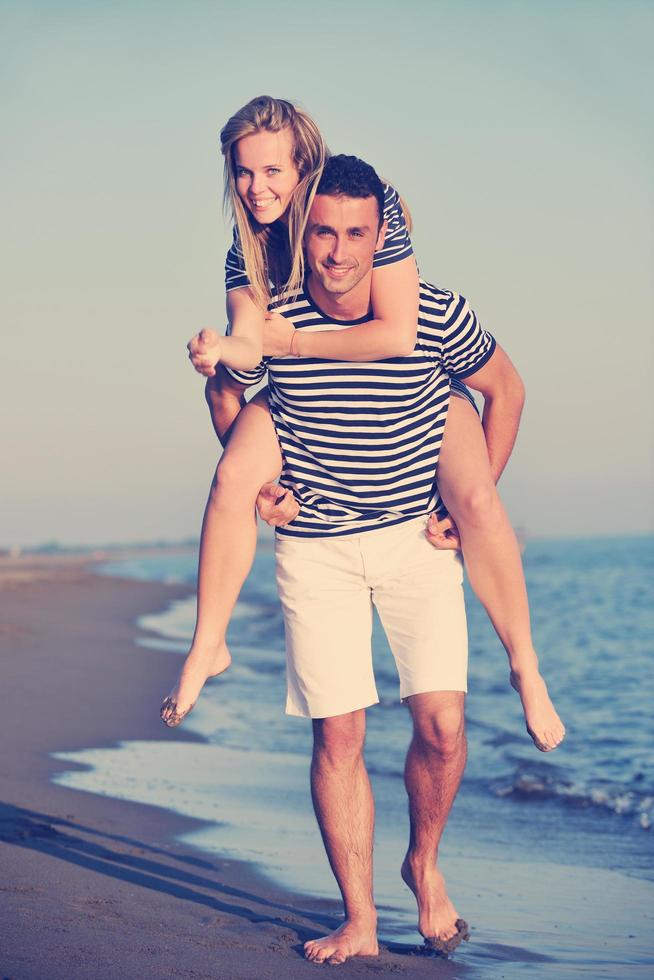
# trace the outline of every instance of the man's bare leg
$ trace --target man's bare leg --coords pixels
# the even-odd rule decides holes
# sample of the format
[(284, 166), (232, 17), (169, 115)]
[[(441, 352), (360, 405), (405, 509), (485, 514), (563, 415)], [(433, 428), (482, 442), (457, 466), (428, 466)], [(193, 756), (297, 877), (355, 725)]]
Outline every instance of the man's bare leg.
[(199, 558), (196, 625), (192, 644), (174, 687), (161, 706), (161, 718), (170, 728), (178, 725), (193, 707), (206, 680), (226, 670), (231, 661), (225, 638), (228, 622), (254, 558), (256, 546), (256, 524), (255, 503), (260, 487), (277, 476), (281, 468), (281, 454), (265, 398), (257, 396), (239, 415), (226, 448), (218, 465), (204, 514)]
[(340, 889), (344, 904), (345, 922), (328, 936), (305, 943), (305, 958), (317, 963), (340, 964), (351, 956), (372, 956), (378, 954), (376, 928), (377, 920), (372, 887), (372, 860), (374, 817), (374, 803), (370, 783), (363, 759), (363, 747), (365, 736), (365, 709), (344, 715), (313, 721), (314, 747), (311, 770), (311, 785), (314, 808), (331, 867)]
[(478, 416), (466, 399), (452, 396), (437, 472), (438, 487), (444, 502), (459, 531), (468, 577), (475, 593), (484, 606), (509, 658), (510, 682), (521, 698), (527, 729), (537, 748), (544, 752), (553, 750), (564, 739), (565, 729), (550, 699), (545, 681), (540, 673), (538, 659), (532, 640), (528, 599), (518, 542), (496, 488), (491, 472), (482, 428)]
[(405, 763), (405, 784), (409, 799), (410, 834), (409, 845), (402, 868), (402, 877), (416, 897), (419, 917), (418, 928), (425, 939), (449, 940), (457, 935), (459, 916), (448, 896), (444, 879), (437, 865), (439, 843), (464, 770), (466, 758), (466, 740), (464, 730), (464, 693), (455, 691), (418, 694), (406, 699), (413, 719), (413, 736)]

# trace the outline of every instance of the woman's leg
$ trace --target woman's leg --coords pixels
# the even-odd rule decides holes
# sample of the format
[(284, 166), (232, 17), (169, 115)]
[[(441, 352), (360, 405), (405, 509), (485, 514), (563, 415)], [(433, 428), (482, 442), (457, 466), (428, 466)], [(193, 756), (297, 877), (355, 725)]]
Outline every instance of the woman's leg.
[(197, 620), (192, 644), (175, 686), (160, 708), (162, 720), (170, 727), (178, 725), (193, 706), (207, 678), (220, 673), (230, 665), (231, 658), (225, 642), (226, 629), (242, 586), (251, 568), (256, 546), (256, 524), (255, 501), (262, 485), (275, 479), (281, 470), (282, 462), (278, 442), (268, 408), (267, 392), (262, 392), (243, 409), (235, 424), (227, 446), (218, 464), (204, 514), (199, 556), (197, 602)]
[(540, 674), (531, 635), (529, 607), (519, 547), (514, 533), (498, 494), (491, 473), (483, 430), (477, 414), (466, 399), (454, 395), (450, 401), (444, 438), (439, 459), (437, 478), (441, 496), (458, 529), (470, 584), (485, 608), (498, 635), (507, 652), (511, 669), (510, 682), (521, 697), (528, 732), (541, 751), (550, 751), (564, 738), (565, 730), (548, 695), (546, 684)]

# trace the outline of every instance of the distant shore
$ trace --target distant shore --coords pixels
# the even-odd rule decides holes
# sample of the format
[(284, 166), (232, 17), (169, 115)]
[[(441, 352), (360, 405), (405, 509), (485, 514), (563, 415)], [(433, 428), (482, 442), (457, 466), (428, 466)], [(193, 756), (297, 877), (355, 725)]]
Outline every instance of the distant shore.
[[(3, 975), (26, 980), (57, 980), (182, 977), (224, 980), (275, 980), (315, 975), (316, 967), (302, 960), (301, 943), (337, 923), (337, 904), (287, 893), (257, 874), (255, 867), (213, 857), (179, 843), (176, 835), (202, 827), (201, 823), (165, 810), (65, 788), (52, 782), (51, 775), (72, 765), (52, 759), (48, 753), (111, 745), (123, 740), (200, 740), (182, 729), (167, 731), (158, 719), (158, 705), (179, 668), (179, 655), (135, 645), (137, 618), (189, 593), (188, 587), (100, 577), (92, 572), (97, 555), (0, 558), (0, 680), (4, 708), (0, 722), (4, 747), (1, 814), (2, 882), (0, 967)], [(411, 947), (383, 950), (379, 959), (352, 962), (340, 970), (343, 977), (363, 977), (379, 971), (408, 976), (454, 977), (453, 964), (411, 955)], [(476, 975), (459, 962), (456, 976)]]

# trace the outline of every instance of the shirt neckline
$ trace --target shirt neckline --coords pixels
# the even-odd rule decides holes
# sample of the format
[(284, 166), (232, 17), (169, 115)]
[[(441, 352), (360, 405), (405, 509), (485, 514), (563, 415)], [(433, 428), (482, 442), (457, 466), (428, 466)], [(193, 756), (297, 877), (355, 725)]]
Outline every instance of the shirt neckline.
[[(309, 287), (309, 281), (307, 277), (304, 284), (304, 293), (310, 307), (323, 319), (328, 323), (341, 324), (346, 326), (362, 324), (373, 319), (373, 313), (370, 311), (362, 317), (350, 320), (337, 319), (328, 315), (318, 306), (310, 292)], [(305, 324), (302, 326), (307, 326), (310, 324)]]

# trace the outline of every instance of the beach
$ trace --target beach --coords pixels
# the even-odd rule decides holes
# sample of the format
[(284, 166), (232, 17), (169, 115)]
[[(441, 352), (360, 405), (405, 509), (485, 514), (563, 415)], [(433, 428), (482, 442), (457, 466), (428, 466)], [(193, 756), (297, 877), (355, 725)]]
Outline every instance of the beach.
[[(111, 745), (122, 739), (156, 740), (168, 736), (158, 717), (158, 703), (178, 669), (178, 656), (134, 647), (136, 617), (189, 593), (187, 588), (98, 577), (85, 559), (25, 559), (0, 563), (2, 618), (0, 671), (4, 706), (1, 724), (5, 750), (2, 768), (2, 950), (0, 962), (1, 975), (22, 980), (51, 980), (178, 977), (241, 980), (304, 976), (316, 969), (301, 958), (300, 944), (334, 922), (336, 903), (302, 900), (258, 876), (253, 866), (206, 856), (176, 841), (177, 836), (203, 825), (168, 810), (75, 791), (53, 784), (51, 776), (67, 766), (48, 757), (52, 751)], [(404, 974), (406, 957), (384, 951), (371, 968), (364, 962), (348, 965), (348, 976), (368, 976), (371, 970)], [(433, 962), (412, 959), (409, 975), (433, 975)], [(169, 736), (176, 742), (201, 740), (180, 728)]]
[[(251, 813), (235, 831), (227, 819), (199, 819), (183, 811), (201, 812), (178, 795), (192, 758), (206, 781), (208, 797), (226, 797), (245, 755), (202, 734), (202, 711), (196, 724), (168, 731), (158, 719), (158, 706), (180, 667), (180, 653), (143, 624), (189, 597), (189, 584), (97, 575), (98, 556), (0, 559), (2, 734), (5, 751), (2, 768), (2, 975), (17, 980), (76, 980), (80, 978), (184, 977), (241, 980), (304, 976), (318, 969), (301, 958), (302, 943), (338, 923), (339, 908), (331, 882), (325, 880), (325, 895), (309, 885), (325, 876), (317, 842), (298, 825), (296, 848), (306, 847), (306, 893), (299, 876), (285, 868), (284, 849), (277, 850), (278, 875), (271, 872), (274, 834), (265, 842), (265, 823), (275, 826), (275, 807), (305, 784), (306, 768), (280, 752), (278, 769), (264, 764), (257, 797), (257, 754), (252, 755), (253, 776), (241, 778), (238, 813)], [(472, 925), (472, 940), (450, 961), (417, 955), (419, 935), (399, 939), (390, 925), (395, 909), (382, 907), (381, 957), (350, 962), (340, 969), (346, 977), (381, 975), (456, 977), (651, 977), (651, 915), (653, 888), (648, 875), (601, 860), (594, 866), (559, 864), (539, 854), (531, 864), (528, 854), (481, 846), (470, 832), (470, 815), (463, 800), (444, 866), (457, 883), (457, 903)], [(146, 768), (154, 757), (170, 759), (170, 800), (161, 776), (149, 796)], [(237, 842), (250, 838), (252, 860), (236, 860)], [(376, 846), (393, 846), (387, 827), (381, 819)], [(77, 761), (90, 751), (107, 764), (104, 769)], [(294, 827), (285, 816), (287, 832), (294, 838)], [(385, 773), (377, 775), (382, 795)], [(272, 794), (268, 815), (265, 793)]]

